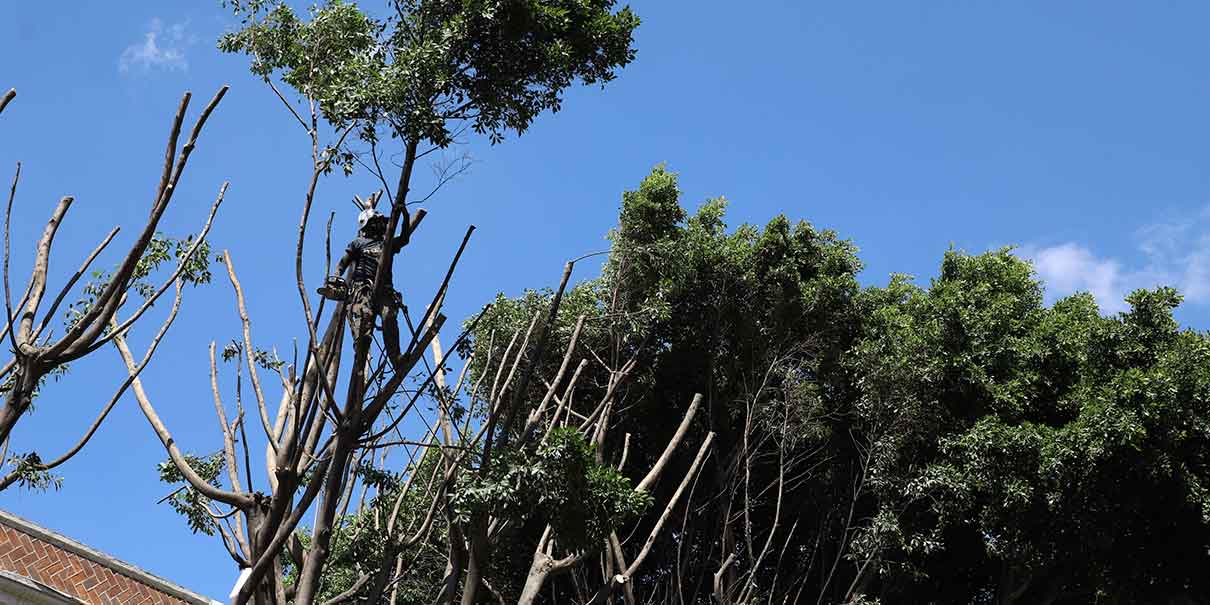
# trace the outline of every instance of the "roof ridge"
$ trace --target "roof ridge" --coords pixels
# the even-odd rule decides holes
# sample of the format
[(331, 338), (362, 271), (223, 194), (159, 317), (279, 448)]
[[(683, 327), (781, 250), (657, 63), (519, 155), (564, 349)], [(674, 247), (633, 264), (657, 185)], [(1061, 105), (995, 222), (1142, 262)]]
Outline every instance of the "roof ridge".
[(0, 523), (43, 540), (162, 592), (198, 605), (211, 605), (217, 602), (211, 599), (114, 557), (6, 511), (0, 509)]

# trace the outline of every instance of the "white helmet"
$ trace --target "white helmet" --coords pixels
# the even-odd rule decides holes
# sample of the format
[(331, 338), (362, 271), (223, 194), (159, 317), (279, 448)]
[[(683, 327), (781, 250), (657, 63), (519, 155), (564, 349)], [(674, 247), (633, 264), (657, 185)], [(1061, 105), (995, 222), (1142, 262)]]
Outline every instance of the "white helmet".
[(360, 212), (358, 216), (358, 221), (359, 229), (364, 229), (368, 223), (377, 218), (385, 219), (385, 216), (374, 208), (369, 208)]

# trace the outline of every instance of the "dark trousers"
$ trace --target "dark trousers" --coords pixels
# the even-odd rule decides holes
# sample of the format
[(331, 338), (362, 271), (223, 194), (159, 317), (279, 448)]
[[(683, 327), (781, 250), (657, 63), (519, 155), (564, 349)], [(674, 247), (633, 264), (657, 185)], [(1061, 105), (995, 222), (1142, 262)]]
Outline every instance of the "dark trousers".
[(352, 284), (349, 301), (349, 322), (355, 338), (372, 331), (375, 326), (375, 317), (381, 318), (384, 347), (393, 366), (397, 366), (400, 361), (398, 311), (388, 289), (377, 301), (372, 300), (372, 284), (361, 282)]

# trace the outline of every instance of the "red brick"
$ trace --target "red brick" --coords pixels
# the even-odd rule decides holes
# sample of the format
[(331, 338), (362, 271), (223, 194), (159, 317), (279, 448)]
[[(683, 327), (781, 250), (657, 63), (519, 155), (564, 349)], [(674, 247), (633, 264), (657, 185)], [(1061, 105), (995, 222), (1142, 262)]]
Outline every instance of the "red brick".
[(76, 596), (90, 605), (186, 605), (186, 602), (128, 575), (124, 571), (111, 568), (58, 546), (58, 542), (48, 542), (5, 524), (0, 524), (0, 569), (25, 576), (59, 591)]

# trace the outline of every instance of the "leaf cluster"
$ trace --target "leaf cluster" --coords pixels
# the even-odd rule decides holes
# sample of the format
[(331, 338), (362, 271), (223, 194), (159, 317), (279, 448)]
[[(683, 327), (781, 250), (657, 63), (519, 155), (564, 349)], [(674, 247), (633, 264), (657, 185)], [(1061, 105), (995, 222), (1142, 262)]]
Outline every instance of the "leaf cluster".
[[(160, 481), (170, 485), (182, 484), (185, 486), (173, 492), (167, 499), (168, 504), (179, 514), (184, 517), (193, 532), (214, 536), (216, 521), (207, 508), (209, 499), (190, 486), (184, 476), (170, 459), (156, 465)], [(223, 452), (219, 451), (205, 456), (190, 454), (183, 455), (191, 466), (207, 483), (220, 488), (219, 477), (226, 467)]]
[(12, 453), (5, 462), (17, 476), (17, 484), (19, 488), (33, 491), (44, 492), (52, 488), (57, 491), (62, 487), (63, 477), (54, 474), (42, 468), (43, 461), (35, 451), (23, 454)]
[(575, 551), (592, 548), (623, 523), (634, 519), (652, 503), (651, 495), (633, 490), (629, 480), (613, 469), (596, 461), (594, 446), (575, 429), (560, 428), (552, 431), (546, 443), (533, 450), (513, 449), (503, 452), (494, 468), (485, 475), (470, 475), (458, 486), (453, 499), (455, 510), (461, 519), (468, 519), (476, 512), (487, 511), (520, 522), (535, 517), (548, 523), (564, 548)]
[[(182, 238), (167, 237), (157, 232), (138, 261), (125, 286), (130, 291), (145, 299), (151, 298), (156, 292), (158, 286), (148, 279), (170, 261), (175, 261), (182, 268), (179, 278), (183, 283), (196, 286), (210, 283), (212, 276), (210, 269), (211, 257), (211, 248), (208, 241), (202, 241), (193, 252), (189, 254), (194, 245), (193, 234)], [(66, 330), (72, 329), (77, 322), (86, 315), (108, 286), (112, 278), (112, 272), (98, 268), (91, 273), (91, 279), (82, 286), (80, 298), (69, 304), (65, 314)]]

